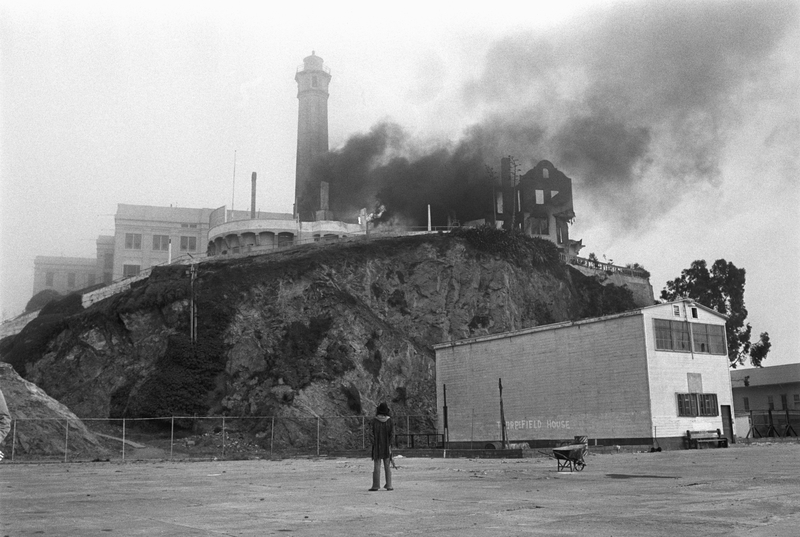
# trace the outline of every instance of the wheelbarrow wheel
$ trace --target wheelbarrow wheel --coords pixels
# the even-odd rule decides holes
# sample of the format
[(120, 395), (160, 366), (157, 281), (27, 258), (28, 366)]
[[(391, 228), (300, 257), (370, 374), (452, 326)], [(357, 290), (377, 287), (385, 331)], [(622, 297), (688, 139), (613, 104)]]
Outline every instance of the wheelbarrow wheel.
[(575, 461), (573, 464), (575, 471), (582, 471), (585, 467), (585, 463), (582, 461)]

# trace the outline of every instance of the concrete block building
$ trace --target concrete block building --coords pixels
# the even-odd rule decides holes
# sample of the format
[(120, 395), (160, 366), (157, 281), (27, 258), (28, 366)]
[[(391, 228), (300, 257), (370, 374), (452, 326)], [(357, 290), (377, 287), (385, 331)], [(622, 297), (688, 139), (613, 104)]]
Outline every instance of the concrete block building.
[(86, 258), (51, 256), (36, 256), (34, 260), (34, 275), (33, 296), (46, 289), (49, 289), (65, 295), (99, 283), (97, 272), (97, 260), (93, 258)]
[(115, 220), (115, 228), (113, 262), (113, 279), (134, 276), (142, 270), (152, 266), (165, 263), (180, 256), (205, 254), (207, 242), (210, 216), (213, 210), (205, 208), (187, 208), (118, 204)]
[[(590, 437), (590, 445), (632, 445), (657, 446), (666, 449), (683, 447), (687, 430), (702, 431), (719, 429), (733, 442), (732, 397), (725, 334), (725, 316), (688, 300), (655, 305), (615, 315), (555, 324), (450, 342), (435, 345), (437, 396), (440, 432), (445, 432), (451, 447), (480, 448), (496, 444), (503, 438), (499, 385), (502, 381), (503, 414), (508, 442), (548, 447), (581, 434)], [(447, 429), (443, 406), (447, 405)]]

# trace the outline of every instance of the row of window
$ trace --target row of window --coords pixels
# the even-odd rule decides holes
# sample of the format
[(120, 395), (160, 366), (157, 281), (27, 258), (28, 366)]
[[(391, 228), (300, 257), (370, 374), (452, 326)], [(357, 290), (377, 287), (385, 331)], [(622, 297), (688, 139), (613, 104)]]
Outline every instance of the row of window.
[[(75, 288), (77, 285), (77, 273), (71, 272), (66, 273), (67, 279), (67, 288)], [(45, 283), (46, 287), (54, 287), (55, 276), (56, 272), (46, 272), (45, 277), (46, 282)], [(85, 287), (91, 287), (97, 283), (95, 273), (87, 273)], [(110, 283), (111, 279), (111, 273), (104, 273), (104, 283)]]
[[(140, 250), (142, 247), (142, 234), (132, 233), (125, 233), (125, 249)], [(168, 251), (170, 238), (168, 235), (153, 235), (152, 251)], [(190, 236), (180, 236), (180, 251), (192, 252), (197, 250), (197, 238)]]
[(711, 325), (700, 323), (689, 323), (685, 321), (678, 321), (655, 319), (656, 350), (665, 350), (726, 355), (726, 339), (724, 325)]
[[(788, 394), (780, 394), (781, 407), (776, 409), (774, 396), (771, 395), (767, 396), (767, 405), (769, 410), (785, 410), (789, 409), (788, 402)], [(793, 394), (793, 404), (795, 409), (800, 409), (800, 394)], [(750, 405), (749, 397), (743, 397), (743, 409), (748, 412), (751, 410)]]
[(691, 393), (684, 393), (682, 394), (677, 394), (678, 410), (678, 416), (685, 417), (708, 416), (719, 416), (718, 402), (716, 394)]

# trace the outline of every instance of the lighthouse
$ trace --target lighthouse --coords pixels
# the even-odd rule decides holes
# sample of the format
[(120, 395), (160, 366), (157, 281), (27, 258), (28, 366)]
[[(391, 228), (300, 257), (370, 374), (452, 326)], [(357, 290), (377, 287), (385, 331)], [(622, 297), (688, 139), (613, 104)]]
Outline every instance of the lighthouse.
[[(311, 184), (312, 164), (315, 158), (328, 152), (328, 124), (327, 103), (329, 95), (328, 91), (331, 75), (323, 60), (312, 51), (311, 55), (303, 59), (303, 66), (298, 68), (295, 77), (298, 87), (298, 99), (299, 103), (294, 215), (302, 221), (311, 221), (316, 219), (317, 210), (327, 209), (327, 197), (327, 185)], [(324, 190), (324, 196), (320, 195), (320, 190)]]

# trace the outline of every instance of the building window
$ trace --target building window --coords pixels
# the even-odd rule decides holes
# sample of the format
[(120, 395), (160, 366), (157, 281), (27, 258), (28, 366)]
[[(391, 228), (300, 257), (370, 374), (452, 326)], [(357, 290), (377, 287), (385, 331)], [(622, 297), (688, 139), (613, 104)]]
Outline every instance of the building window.
[(678, 406), (678, 416), (684, 417), (707, 416), (718, 416), (719, 413), (716, 394), (687, 393), (689, 394), (677, 394)]
[(794, 404), (794, 408), (796, 409), (800, 409), (800, 394), (794, 394), (793, 396)]
[(46, 275), (46, 286), (51, 287), (54, 285), (54, 273), (52, 272), (47, 272)]
[(750, 410), (749, 398), (747, 397), (743, 397), (743, 407), (744, 411), (749, 412)]
[(781, 409), (784, 410), (788, 409), (788, 399), (787, 394), (782, 394), (780, 395), (782, 407)]
[(88, 273), (87, 276), (87, 286), (91, 286), (95, 285), (96, 281), (96, 275), (93, 273)]
[(686, 322), (655, 319), (656, 345), (656, 350), (669, 350), (689, 352), (690, 348), (689, 328)]
[(774, 401), (773, 396), (768, 396), (767, 399), (768, 404), (768, 408), (769, 410), (773, 410), (775, 409), (774, 405)]
[(673, 305), (673, 316), (678, 317), (680, 317), (680, 306), (678, 305)]
[(169, 247), (169, 235), (153, 235), (153, 250), (164, 251), (168, 251)]
[(76, 283), (76, 274), (71, 272), (67, 274), (67, 284), (68, 288), (74, 288)]
[(191, 237), (183, 236), (181, 237), (180, 248), (181, 251), (196, 251), (196, 247), (197, 241), (196, 237)]
[(538, 205), (543, 205), (544, 203), (544, 191), (542, 190), (535, 190), (535, 203)]
[(724, 328), (722, 326), (693, 323), (691, 325), (695, 352), (714, 354), (726, 354), (726, 345)]
[(689, 335), (690, 325), (694, 342), (694, 352), (721, 355), (727, 354), (724, 327), (719, 325), (710, 325), (698, 323), (689, 323), (682, 321), (674, 321), (659, 319), (655, 319), (656, 349), (689, 352), (691, 348), (691, 341)]
[(531, 230), (532, 234), (539, 235), (549, 235), (549, 223), (548, 218), (544, 218), (530, 217), (531, 225)]
[(692, 307), (691, 310), (692, 318), (697, 319), (698, 319), (698, 308), (694, 307)]
[(542, 171), (542, 175), (543, 179), (548, 179), (549, 177), (549, 171), (547, 168), (543, 168)]
[(290, 233), (286, 232), (282, 232), (278, 234), (278, 247), (284, 247), (293, 245), (294, 241), (294, 235)]
[(132, 249), (141, 250), (141, 242), (142, 234), (126, 233), (125, 236), (125, 249)]
[(136, 276), (140, 271), (140, 265), (123, 265), (123, 276), (126, 277)]

